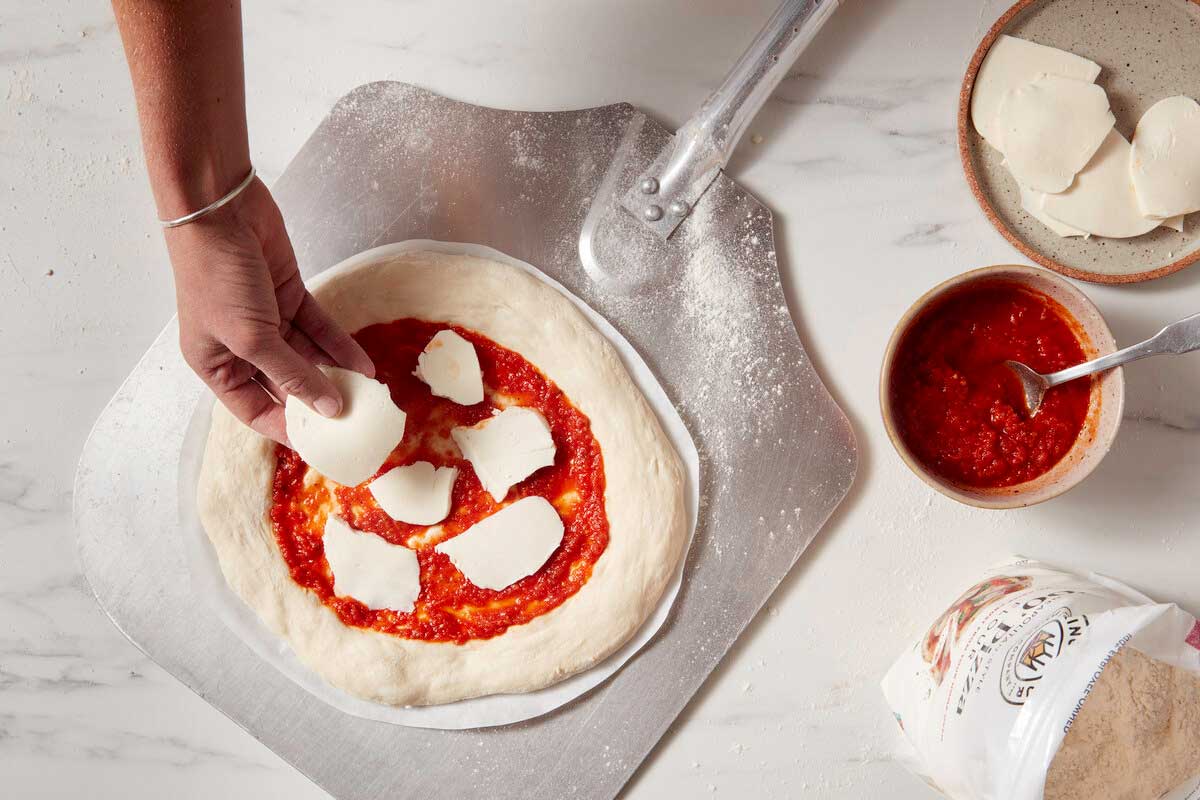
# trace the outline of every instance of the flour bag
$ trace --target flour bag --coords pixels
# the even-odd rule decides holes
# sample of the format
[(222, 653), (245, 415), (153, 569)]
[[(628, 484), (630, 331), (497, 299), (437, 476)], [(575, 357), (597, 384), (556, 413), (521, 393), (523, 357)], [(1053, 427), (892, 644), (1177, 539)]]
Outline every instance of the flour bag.
[(1090, 800), (1099, 798), (1189, 800), (1200, 798), (1200, 623), (1175, 605), (1159, 604), (1119, 582), (1094, 574), (1079, 576), (1031, 560), (1017, 559), (994, 568), (958, 598), (895, 663), (883, 680), (883, 692), (915, 754), (912, 769), (953, 800)]

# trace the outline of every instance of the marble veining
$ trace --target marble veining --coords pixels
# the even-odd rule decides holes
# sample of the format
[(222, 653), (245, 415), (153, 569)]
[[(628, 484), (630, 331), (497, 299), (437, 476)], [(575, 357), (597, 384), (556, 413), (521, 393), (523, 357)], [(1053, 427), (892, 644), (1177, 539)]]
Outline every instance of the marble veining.
[[(842, 7), (754, 122), (728, 171), (775, 212), (784, 289), (808, 352), (856, 427), (862, 461), (858, 482), (844, 505), (630, 784), (628, 797), (934, 798), (894, 760), (898, 736), (876, 684), (894, 657), (982, 567), (1015, 552), (1116, 575), (1159, 597), (1200, 612), (1200, 589), (1176, 565), (1198, 556), (1194, 475), (1200, 470), (1197, 355), (1127, 367), (1127, 416), (1113, 453), (1083, 486), (1042, 507), (1011, 513), (976, 512), (932, 493), (900, 464), (885, 439), (876, 406), (878, 364), (891, 327), (915, 297), (954, 273), (986, 264), (1024, 262), (976, 209), (957, 162), (954, 114), (965, 60), (1004, 4), (993, 0), (844, 0)], [(43, 5), (4, 0), (0, 28), (0, 385), (0, 777), (6, 796), (115, 798), (326, 797), (324, 793), (129, 645), (96, 605), (78, 568), (70, 525), (74, 463), (93, 420), (170, 316), (174, 294), (141, 163), (131, 91), (107, 4), (72, 0)], [(577, 108), (627, 100), (672, 125), (685, 120), (773, 9), (773, 0), (475, 3), (451, 12), (439, 4), (364, 2), (350, 10), (332, 4), (266, 0), (246, 4), (248, 102), (253, 156), (267, 182), (279, 174), (335, 100), (360, 83), (403, 79), (464, 100), (506, 108)], [(1135, 341), (1200, 307), (1200, 273), (1194, 269), (1141, 288), (1085, 287), (1123, 342)]]

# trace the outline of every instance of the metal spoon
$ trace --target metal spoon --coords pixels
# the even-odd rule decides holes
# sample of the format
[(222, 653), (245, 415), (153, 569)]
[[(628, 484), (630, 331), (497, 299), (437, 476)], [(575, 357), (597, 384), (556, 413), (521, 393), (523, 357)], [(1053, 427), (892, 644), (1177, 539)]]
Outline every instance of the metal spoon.
[(1200, 349), (1200, 314), (1195, 314), (1165, 327), (1154, 336), (1142, 342), (1087, 362), (1045, 375), (1040, 374), (1024, 364), (1009, 360), (1004, 363), (1012, 369), (1022, 384), (1027, 410), (1032, 417), (1040, 408), (1046, 391), (1051, 387), (1146, 357), (1164, 354), (1180, 354)]

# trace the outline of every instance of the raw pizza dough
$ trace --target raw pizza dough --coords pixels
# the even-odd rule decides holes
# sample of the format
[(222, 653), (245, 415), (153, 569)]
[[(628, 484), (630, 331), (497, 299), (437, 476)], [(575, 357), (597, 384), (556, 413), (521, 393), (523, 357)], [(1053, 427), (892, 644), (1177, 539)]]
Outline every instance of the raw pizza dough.
[(228, 583), (273, 631), (285, 639), (300, 659), (329, 683), (361, 698), (392, 705), (432, 705), (485, 695), (537, 690), (596, 664), (628, 640), (655, 607), (682, 555), (687, 539), (683, 466), (641, 393), (637, 390), (614, 349), (561, 293), (515, 267), (482, 258), (434, 252), (383, 253), (364, 263), (347, 262), (325, 272), (309, 286), (326, 310), (348, 331), (409, 316), (447, 322), (476, 330), (527, 359), (555, 382), (588, 418), (603, 455), (610, 539), (586, 584), (557, 608), (494, 638), (463, 643), (418, 641), (345, 625), (317, 596), (294, 582), (280, 554), (268, 516), (276, 446), (239, 423), (219, 404), (215, 407), (198, 488), (198, 510)]

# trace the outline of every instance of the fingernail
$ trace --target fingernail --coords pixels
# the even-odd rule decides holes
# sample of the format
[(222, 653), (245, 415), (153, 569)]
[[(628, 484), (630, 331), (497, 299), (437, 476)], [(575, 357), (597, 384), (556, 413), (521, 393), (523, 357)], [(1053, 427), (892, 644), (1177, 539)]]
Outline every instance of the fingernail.
[(315, 409), (325, 417), (333, 418), (337, 416), (340, 410), (340, 405), (336, 399), (328, 396), (324, 396), (317, 399), (314, 403)]

